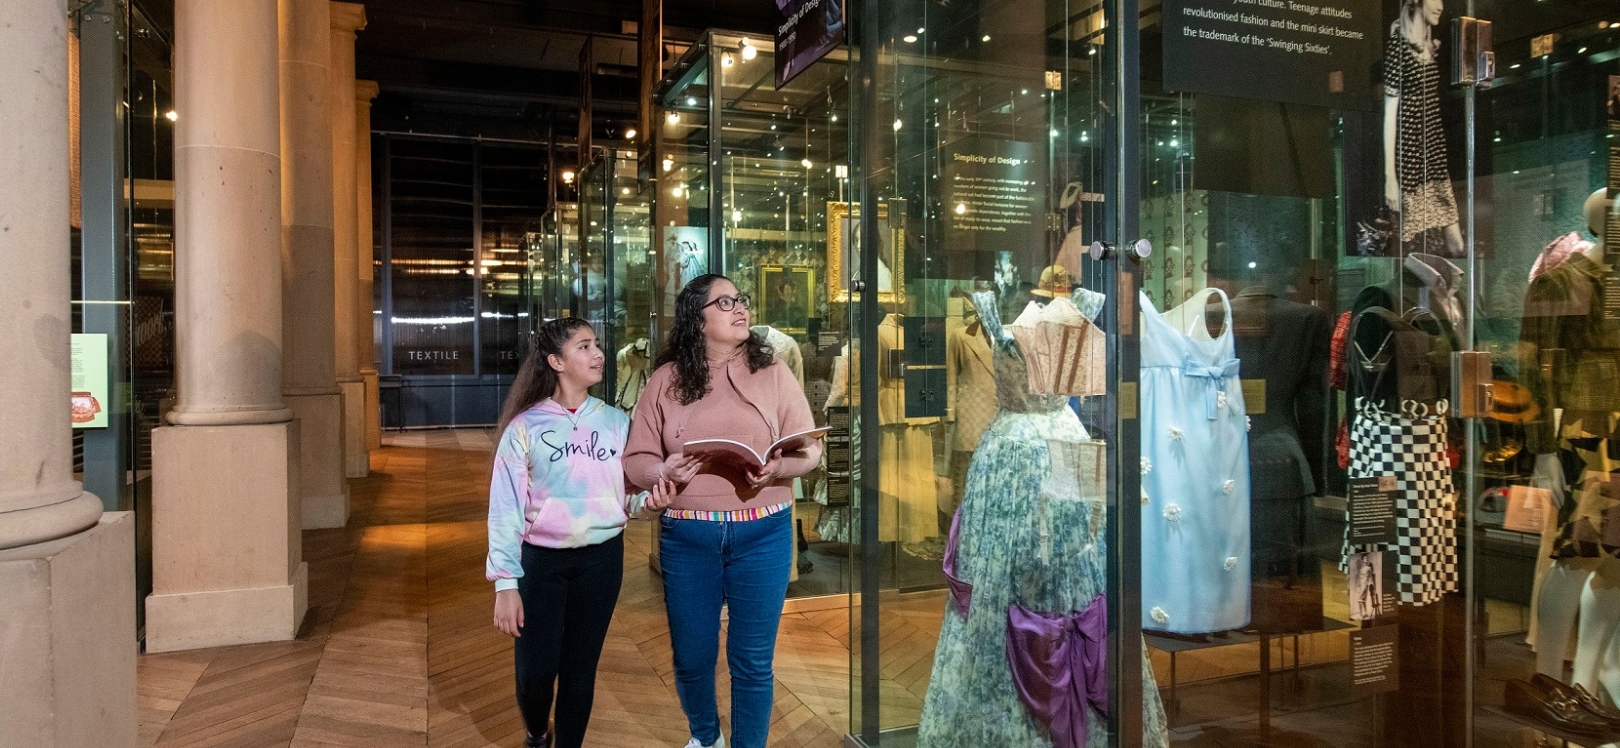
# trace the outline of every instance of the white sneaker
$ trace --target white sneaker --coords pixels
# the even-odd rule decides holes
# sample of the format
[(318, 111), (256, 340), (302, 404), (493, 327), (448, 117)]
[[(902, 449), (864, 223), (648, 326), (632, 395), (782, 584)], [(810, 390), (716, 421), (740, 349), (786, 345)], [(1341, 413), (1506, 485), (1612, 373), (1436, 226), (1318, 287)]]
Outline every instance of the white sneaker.
[(712, 746), (703, 745), (697, 738), (693, 737), (684, 748), (725, 748), (726, 744), (723, 734), (721, 735)]

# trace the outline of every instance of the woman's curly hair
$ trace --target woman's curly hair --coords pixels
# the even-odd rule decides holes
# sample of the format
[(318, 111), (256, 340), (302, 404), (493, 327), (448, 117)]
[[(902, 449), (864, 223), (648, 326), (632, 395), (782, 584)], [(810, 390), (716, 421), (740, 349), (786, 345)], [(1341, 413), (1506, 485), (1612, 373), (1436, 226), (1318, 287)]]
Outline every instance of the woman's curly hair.
[[(704, 397), (709, 391), (709, 370), (707, 358), (707, 347), (703, 333), (704, 313), (711, 287), (719, 280), (731, 280), (722, 275), (711, 273), (693, 278), (676, 296), (674, 321), (668, 341), (656, 360), (655, 367), (673, 363), (671, 389), (678, 402), (688, 405)], [(751, 333), (745, 345), (749, 372), (756, 372), (770, 365), (774, 359), (774, 352), (758, 333)]]

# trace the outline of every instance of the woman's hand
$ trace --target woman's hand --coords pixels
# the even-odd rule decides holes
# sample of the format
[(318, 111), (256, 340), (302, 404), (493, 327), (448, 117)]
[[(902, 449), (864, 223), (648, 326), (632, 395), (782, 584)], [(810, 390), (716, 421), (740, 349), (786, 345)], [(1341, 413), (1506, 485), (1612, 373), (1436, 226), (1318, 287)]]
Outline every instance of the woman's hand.
[(661, 467), (659, 476), (661, 480), (667, 480), (679, 485), (688, 484), (700, 471), (704, 462), (703, 458), (696, 456), (688, 456), (681, 453), (676, 453), (668, 456)]
[(748, 478), (750, 487), (755, 490), (761, 489), (776, 481), (780, 477), (781, 465), (780, 453), (773, 453), (769, 462), (762, 466), (748, 471)]
[(497, 591), (496, 596), (494, 614), (494, 625), (504, 633), (516, 638), (521, 636), (520, 631), (524, 624), (523, 604), (518, 590), (514, 589)]
[(666, 479), (658, 481), (652, 488), (649, 496), (644, 505), (646, 510), (653, 511), (661, 511), (671, 505), (677, 493), (677, 487), (673, 482)]

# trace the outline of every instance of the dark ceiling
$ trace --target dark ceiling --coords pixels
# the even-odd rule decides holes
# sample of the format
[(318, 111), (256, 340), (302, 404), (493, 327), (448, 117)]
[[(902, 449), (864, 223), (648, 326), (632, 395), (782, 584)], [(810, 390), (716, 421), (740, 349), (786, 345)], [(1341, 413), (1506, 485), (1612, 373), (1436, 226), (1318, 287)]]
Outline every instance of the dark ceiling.
[[(358, 0), (366, 8), (367, 26), (356, 36), (357, 78), (378, 81), (381, 92), (373, 107), (373, 129), (545, 141), (555, 132), (558, 143), (570, 146), (576, 139), (580, 89), (579, 52), (589, 39), (595, 58), (593, 122), (599, 138), (636, 121), (638, 103), (636, 30), (642, 5), (636, 1), (566, 0)], [(775, 25), (776, 7), (770, 0), (665, 0), (665, 63), (671, 63), (704, 29), (716, 27), (768, 36)], [(174, 0), (136, 0), (137, 11), (164, 41), (172, 39)]]

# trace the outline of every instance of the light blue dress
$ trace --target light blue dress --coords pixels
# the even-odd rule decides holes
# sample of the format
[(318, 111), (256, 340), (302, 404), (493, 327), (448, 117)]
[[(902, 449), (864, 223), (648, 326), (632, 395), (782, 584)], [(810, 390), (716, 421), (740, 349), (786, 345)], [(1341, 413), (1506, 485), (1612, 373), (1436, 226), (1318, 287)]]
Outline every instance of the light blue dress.
[[(1225, 293), (1215, 288), (1198, 292), (1181, 307), (1161, 316), (1146, 294), (1141, 294), (1142, 324), (1139, 409), (1142, 463), (1142, 624), (1144, 629), (1185, 634), (1200, 634), (1238, 629), (1250, 622), (1250, 493), (1247, 417), (1233, 340), (1231, 308)], [(1227, 311), (1221, 336), (1210, 337), (1204, 316), (1211, 296), (1218, 296)]]

